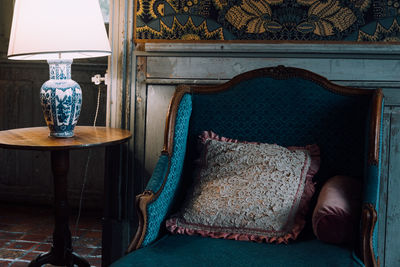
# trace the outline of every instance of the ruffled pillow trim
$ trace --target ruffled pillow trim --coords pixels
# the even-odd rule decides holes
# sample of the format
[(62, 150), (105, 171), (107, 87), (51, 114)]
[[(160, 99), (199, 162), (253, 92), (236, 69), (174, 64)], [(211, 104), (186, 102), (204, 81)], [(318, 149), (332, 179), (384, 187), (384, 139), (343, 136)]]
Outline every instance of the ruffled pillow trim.
[[(303, 229), (306, 222), (306, 216), (309, 210), (309, 203), (315, 191), (315, 184), (312, 180), (315, 174), (318, 172), (320, 164), (320, 152), (319, 147), (315, 144), (314, 144), (303, 147), (288, 147), (289, 150), (306, 150), (310, 153), (311, 162), (306, 174), (305, 185), (294, 221), (293, 227), (289, 232), (282, 236), (271, 236), (274, 232), (270, 231), (271, 235), (247, 234), (226, 232), (222, 231), (190, 229), (179, 225), (180, 221), (184, 224), (191, 225), (182, 218), (173, 217), (166, 221), (166, 228), (172, 233), (176, 234), (199, 235), (205, 237), (220, 238), (234, 240), (272, 243), (274, 242), (279, 243), (287, 243), (291, 240), (295, 240)], [(211, 131), (204, 131), (200, 137), (200, 143), (205, 144), (208, 139), (236, 143), (240, 143), (261, 144), (258, 142), (253, 142), (241, 141), (234, 139), (223, 137), (220, 136)], [(207, 228), (213, 228), (213, 226), (199, 226)]]

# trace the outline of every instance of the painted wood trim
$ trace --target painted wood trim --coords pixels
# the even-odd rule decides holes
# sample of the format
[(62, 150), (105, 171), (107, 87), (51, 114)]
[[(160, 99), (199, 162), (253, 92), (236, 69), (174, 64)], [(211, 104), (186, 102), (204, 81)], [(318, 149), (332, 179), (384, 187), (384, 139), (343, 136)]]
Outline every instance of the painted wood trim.
[[(131, 97), (131, 114), (130, 123), (131, 129), (134, 129), (134, 145), (132, 149), (133, 155), (131, 163), (134, 167), (133, 174), (135, 178), (134, 182), (135, 186), (134, 191), (136, 195), (144, 191), (145, 185), (145, 180), (148, 178), (145, 170), (145, 158), (146, 151), (145, 147), (146, 143), (146, 122), (148, 98), (147, 87), (144, 81), (144, 73), (147, 73), (147, 58), (143, 57), (136, 57), (136, 66), (135, 79), (131, 81), (136, 85), (132, 90)], [(140, 49), (140, 46), (136, 48)]]
[(137, 10), (138, 0), (134, 0), (133, 8), (132, 27), (133, 25), (132, 29), (132, 33), (133, 41), (131, 42), (134, 42), (136, 44), (135, 40), (137, 39), (136, 36), (136, 32), (137, 16)]
[(379, 258), (376, 260), (373, 248), (373, 233), (374, 229), (377, 219), (377, 213), (373, 205), (369, 203), (363, 204), (362, 215), (362, 245), (361, 243), (362, 249), (362, 253), (363, 261), (366, 267), (379, 267)]
[[(386, 235), (388, 227), (387, 226), (387, 221), (389, 194), (389, 179), (391, 178), (391, 174), (389, 170), (389, 163), (391, 159), (390, 153), (391, 149), (391, 132), (392, 122), (391, 124), (393, 108), (387, 106), (387, 97), (385, 93), (385, 106), (382, 125), (383, 129), (382, 139), (381, 166), (380, 190), (379, 194), (380, 196), (379, 200), (378, 229), (378, 254), (380, 258), (380, 266), (386, 266), (386, 252), (390, 252), (385, 248), (387, 240), (394, 236), (392, 235), (388, 236)], [(391, 256), (393, 254), (387, 253)]]
[(383, 93), (381, 88), (376, 90), (372, 90), (373, 94), (372, 103), (371, 123), (370, 127), (369, 142), (369, 146), (368, 163), (372, 165), (378, 165), (379, 163), (380, 150), (381, 126), (382, 113), (383, 97)]
[(392, 45), (399, 45), (400, 42), (375, 42), (371, 41), (367, 42), (367, 41), (363, 42), (351, 41), (334, 41), (336, 40), (327, 41), (309, 40), (311, 41), (289, 40), (179, 40), (175, 39), (171, 40), (161, 39), (137, 39), (135, 35), (134, 43), (164, 43), (199, 44), (311, 44), (332, 45), (330, 44), (337, 45), (378, 45), (382, 44), (383, 46)]
[(118, 97), (117, 92), (118, 84), (117, 86), (118, 77), (118, 73), (119, 67), (118, 58), (116, 55), (120, 54), (119, 50), (121, 45), (120, 36), (121, 31), (120, 28), (120, 23), (119, 23), (121, 19), (120, 10), (118, 7), (118, 1), (114, 0), (110, 0), (110, 10), (109, 33), (110, 45), (112, 50), (112, 54), (108, 58), (108, 66), (109, 80), (107, 88), (107, 104), (106, 121), (106, 125), (109, 126), (115, 127), (116, 124), (114, 119), (117, 113), (117, 105), (116, 105)]
[(148, 72), (145, 79), (160, 78), (164, 78), (180, 80), (188, 79), (193, 80), (211, 79), (218, 80), (228, 80), (235, 76), (255, 69), (275, 66), (280, 65), (295, 67), (309, 70), (325, 77), (331, 81), (356, 81), (395, 82), (399, 80), (395, 73), (400, 73), (400, 69), (399, 60), (394, 59), (382, 60), (378, 61), (374, 59), (344, 59), (333, 56), (323, 58), (317, 57), (310, 57), (302, 58), (294, 56), (289, 58), (285, 57), (277, 57), (255, 53), (243, 54), (233, 57), (225, 57), (225, 53), (216, 54), (198, 53), (192, 56), (187, 54), (170, 56), (159, 56), (147, 55)]
[(400, 53), (400, 46), (395, 46), (388, 44), (381, 43), (377, 44), (361, 44), (350, 45), (334, 44), (330, 43), (329, 45), (324, 44), (286, 43), (275, 44), (239, 43), (224, 44), (218, 43), (164, 43), (144, 43), (145, 51), (150, 54), (158, 52), (166, 54), (173, 53), (197, 53), (201, 56), (205, 53), (217, 53), (222, 56), (225, 53), (234, 53), (245, 54), (254, 53), (258, 54), (262, 53), (275, 54), (289, 54), (291, 57), (296, 54), (300, 56), (304, 55), (308, 56), (313, 55), (317, 57), (326, 54), (334, 55), (335, 59), (338, 56), (346, 54), (350, 56), (353, 55), (364, 55), (363, 59), (367, 59), (372, 56), (383, 55), (388, 55), (392, 56)]
[[(384, 208), (379, 210), (379, 226), (385, 223), (385, 228), (383, 233), (384, 237), (384, 244), (381, 243), (385, 253), (379, 253), (381, 265), (389, 267), (395, 266), (399, 266), (400, 260), (399, 247), (400, 227), (399, 229), (400, 221), (399, 213), (400, 215), (400, 197), (399, 193), (400, 189), (400, 182), (399, 178), (400, 174), (400, 152), (400, 107), (399, 105), (395, 107), (386, 107), (385, 112), (386, 118), (385, 123), (387, 126), (385, 136), (389, 137), (385, 141), (385, 148), (387, 151), (387, 158), (382, 163), (382, 172), (381, 181), (383, 178), (386, 183), (386, 188), (383, 188), (380, 203)], [(378, 238), (382, 238), (380, 234)], [(382, 264), (384, 261), (385, 265)]]
[(133, 21), (134, 6), (136, 1), (132, 0), (121, 1), (115, 0), (110, 0), (110, 16), (109, 31), (112, 54), (109, 58), (108, 63), (109, 67), (108, 71), (110, 79), (107, 89), (107, 108), (106, 125), (116, 128), (129, 128), (130, 105), (129, 104), (132, 81), (131, 75), (135, 72), (132, 70), (136, 67), (131, 65), (136, 62), (132, 61), (133, 43), (126, 40), (131, 40), (133, 32)]
[(294, 58), (327, 59), (348, 59), (379, 60), (396, 60), (400, 59), (400, 46), (389, 45), (384, 43), (376, 44), (349, 44), (345, 45), (341, 44), (310, 44), (300, 43), (296, 44), (292, 43), (269, 44), (244, 43), (180, 43), (169, 42), (165, 43), (140, 43), (145, 46), (145, 50), (138, 53), (137, 56), (147, 56), (168, 57), (172, 56), (199, 57), (214, 57), (247, 58)]

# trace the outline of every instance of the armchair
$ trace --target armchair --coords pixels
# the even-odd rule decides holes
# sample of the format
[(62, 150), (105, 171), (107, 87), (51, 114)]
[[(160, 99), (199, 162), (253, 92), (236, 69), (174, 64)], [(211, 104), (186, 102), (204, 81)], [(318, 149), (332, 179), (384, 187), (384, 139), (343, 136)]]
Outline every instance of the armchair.
[[(279, 66), (254, 70), (237, 76), (225, 84), (213, 86), (178, 86), (171, 101), (166, 122), (163, 150), (146, 190), (136, 198), (137, 209), (139, 216), (139, 227), (126, 256), (115, 262), (112, 266), (290, 266), (378, 266), (377, 243), (377, 218), (379, 191), (381, 142), (381, 127), (383, 100), (382, 91), (352, 88), (333, 84), (323, 77), (303, 69)], [(321, 153), (321, 162), (320, 169), (314, 179), (317, 184), (317, 192), (328, 178), (338, 174), (346, 175), (363, 179), (363, 201), (359, 240), (352, 246), (342, 246), (323, 243), (311, 235), (286, 244), (269, 244), (169, 234), (165, 229), (165, 219), (177, 210), (182, 202), (186, 187), (190, 184), (193, 167), (193, 152), (197, 137), (203, 130), (209, 130), (234, 139), (276, 144), (284, 146), (303, 146), (314, 143), (319, 145)]]

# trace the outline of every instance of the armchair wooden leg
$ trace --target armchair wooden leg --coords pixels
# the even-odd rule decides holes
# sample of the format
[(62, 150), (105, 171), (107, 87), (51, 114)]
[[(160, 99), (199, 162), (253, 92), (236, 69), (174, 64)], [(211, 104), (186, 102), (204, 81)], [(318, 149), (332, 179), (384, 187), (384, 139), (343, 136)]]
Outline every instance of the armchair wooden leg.
[(373, 233), (377, 219), (377, 213), (373, 205), (369, 203), (363, 205), (362, 214), (362, 254), (364, 263), (366, 267), (379, 267), (379, 258), (377, 261), (373, 249)]

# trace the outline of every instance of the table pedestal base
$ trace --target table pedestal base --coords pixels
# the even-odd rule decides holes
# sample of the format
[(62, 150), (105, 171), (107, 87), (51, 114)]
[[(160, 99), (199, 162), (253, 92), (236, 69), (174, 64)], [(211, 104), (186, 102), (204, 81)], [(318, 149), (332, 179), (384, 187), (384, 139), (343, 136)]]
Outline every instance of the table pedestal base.
[(55, 213), (55, 226), (53, 234), (53, 245), (51, 251), (45, 254), (41, 254), (29, 264), (29, 267), (38, 267), (50, 263), (51, 265), (73, 267), (76, 263), (79, 267), (89, 267), (90, 265), (86, 260), (74, 253), (72, 249), (71, 234), (69, 227), (69, 210), (67, 198), (67, 179), (69, 167), (69, 150), (55, 150), (51, 152), (51, 163), (54, 180)]
[(63, 266), (72, 267), (76, 265), (80, 267), (89, 267), (90, 265), (85, 259), (75, 253), (71, 251), (65, 251), (65, 253), (64, 257), (59, 258), (61, 257), (55, 253), (53, 249), (49, 252), (44, 254), (39, 255), (35, 260), (31, 261), (28, 267), (39, 267), (46, 264), (50, 264), (58, 266)]

